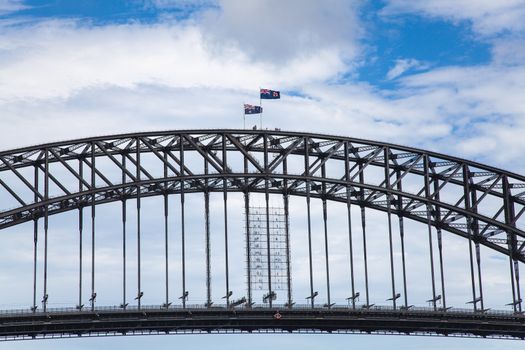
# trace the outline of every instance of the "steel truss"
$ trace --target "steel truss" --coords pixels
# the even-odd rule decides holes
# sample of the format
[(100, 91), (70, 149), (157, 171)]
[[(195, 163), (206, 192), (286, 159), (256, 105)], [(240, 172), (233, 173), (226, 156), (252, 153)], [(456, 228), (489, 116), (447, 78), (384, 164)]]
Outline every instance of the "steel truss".
[[(88, 302), (92, 313), (96, 308), (95, 267), (96, 207), (101, 204), (120, 201), (122, 205), (123, 275), (123, 297), (121, 309), (126, 310), (128, 303), (126, 292), (126, 200), (136, 200), (138, 268), (137, 303), (141, 309), (140, 211), (142, 198), (154, 196), (164, 196), (166, 263), (166, 293), (165, 308), (170, 309), (168, 285), (168, 195), (179, 194), (181, 203), (182, 261), (182, 280), (180, 298), (184, 309), (188, 298), (185, 280), (185, 194), (204, 192), (206, 222), (207, 306), (211, 308), (209, 244), (209, 193), (217, 192), (223, 193), (226, 285), (225, 296), (227, 308), (231, 306), (228, 278), (228, 192), (239, 192), (245, 195), (245, 207), (249, 208), (249, 193), (263, 193), (267, 204), (269, 194), (283, 195), (286, 216), (289, 196), (306, 197), (308, 212), (308, 238), (311, 234), (310, 199), (315, 198), (323, 202), (323, 213), (328, 304), (324, 306), (331, 309), (327, 216), (327, 200), (347, 204), (352, 296), (348, 297), (354, 310), (357, 294), (354, 287), (353, 251), (351, 206), (360, 207), (364, 254), (366, 307), (370, 308), (366, 254), (366, 208), (387, 213), (388, 221), (393, 310), (408, 308), (404, 248), (404, 219), (413, 220), (427, 225), (432, 283), (431, 303), (435, 312), (447, 311), (441, 238), (443, 229), (468, 240), (473, 309), (484, 313), (480, 244), (508, 256), (513, 310), (517, 315), (521, 315), (522, 305), (518, 264), (525, 262), (525, 235), (523, 217), (525, 210), (525, 177), (485, 165), (428, 151), (390, 144), (351, 138), (308, 133), (256, 130), (191, 130), (127, 134), (52, 143), (0, 152), (0, 202), (11, 209), (0, 210), (0, 230), (26, 222), (34, 221), (34, 281), (33, 312), (37, 311), (36, 278), (37, 247), (41, 234), (38, 223), (43, 220), (44, 258), (43, 311), (47, 312), (47, 245), (49, 216), (73, 210), (79, 213), (79, 236), (88, 233), (91, 237), (91, 297)], [(393, 215), (398, 217), (402, 254), (403, 288), (396, 287), (392, 238)], [(313, 288), (311, 242), (309, 241), (311, 308), (317, 294)], [(117, 180), (103, 170), (101, 164), (111, 164), (119, 175)], [(82, 287), (82, 239), (80, 241), (79, 292)], [(88, 232), (83, 228), (83, 217), (88, 212), (92, 224)], [(436, 277), (434, 251), (437, 247), (440, 276)], [(84, 313), (84, 304), (80, 292), (77, 310)], [(293, 302), (289, 292), (287, 308), (292, 308)], [(61, 181), (65, 173), (71, 181)], [(204, 167), (196, 165), (195, 156)], [(398, 301), (403, 294), (404, 303)]]

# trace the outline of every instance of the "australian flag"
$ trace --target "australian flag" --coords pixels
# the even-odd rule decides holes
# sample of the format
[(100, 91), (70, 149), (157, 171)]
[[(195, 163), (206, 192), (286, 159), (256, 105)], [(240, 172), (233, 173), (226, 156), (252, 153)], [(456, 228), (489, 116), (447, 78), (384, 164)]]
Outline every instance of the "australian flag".
[(244, 104), (244, 113), (247, 114), (258, 114), (262, 113), (262, 109), (263, 110), (261, 106), (257, 106), (248, 104)]
[(281, 92), (272, 90), (266, 89), (260, 89), (260, 98), (263, 99), (280, 99), (280, 93)]

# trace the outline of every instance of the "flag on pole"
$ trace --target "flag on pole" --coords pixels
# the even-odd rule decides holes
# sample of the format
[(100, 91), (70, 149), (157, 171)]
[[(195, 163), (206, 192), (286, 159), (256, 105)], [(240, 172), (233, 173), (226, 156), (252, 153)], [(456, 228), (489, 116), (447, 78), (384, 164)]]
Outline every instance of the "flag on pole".
[(260, 98), (263, 99), (280, 99), (280, 91), (276, 91), (267, 89), (260, 89)]
[(244, 113), (247, 114), (261, 114), (263, 110), (261, 106), (257, 106), (248, 104), (244, 104)]

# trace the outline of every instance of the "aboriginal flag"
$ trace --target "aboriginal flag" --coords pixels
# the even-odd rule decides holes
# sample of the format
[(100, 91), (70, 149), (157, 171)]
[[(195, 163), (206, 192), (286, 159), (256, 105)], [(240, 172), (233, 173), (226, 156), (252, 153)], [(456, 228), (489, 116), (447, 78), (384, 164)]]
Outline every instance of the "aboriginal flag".
[(244, 104), (244, 113), (247, 114), (258, 114), (262, 113), (262, 107), (248, 104)]
[(263, 99), (280, 99), (280, 91), (276, 91), (267, 89), (260, 89), (260, 98)]

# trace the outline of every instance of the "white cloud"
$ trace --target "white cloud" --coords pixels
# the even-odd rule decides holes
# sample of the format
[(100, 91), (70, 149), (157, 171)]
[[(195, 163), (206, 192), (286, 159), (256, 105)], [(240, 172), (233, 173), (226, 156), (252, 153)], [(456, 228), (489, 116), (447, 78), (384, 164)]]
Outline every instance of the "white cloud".
[[(510, 136), (492, 132), (494, 128), (476, 128), (480, 122), (521, 125), (524, 118), (525, 68), (517, 62), (512, 67), (497, 63), (478, 67), (447, 67), (401, 77), (403, 71), (425, 67), (422, 63), (411, 59), (399, 60), (389, 74), (390, 78), (398, 76), (399, 88), (393, 91), (379, 90), (365, 83), (326, 84), (349, 67), (336, 48), (320, 47), (314, 52), (297, 52), (293, 59), (281, 64), (253, 59), (235, 44), (224, 47), (209, 44), (213, 37), (207, 37), (207, 31), (194, 22), (176, 23), (113, 25), (97, 27), (82, 26), (75, 22), (47, 21), (35, 25), (4, 28), (1, 33), (0, 84), (0, 103), (3, 113), (5, 135), (2, 148), (6, 148), (44, 141), (96, 134), (147, 129), (218, 127), (241, 127), (241, 104), (255, 102), (259, 86), (299, 91), (307, 98), (284, 96), (282, 100), (265, 104), (266, 126), (349, 135), (412, 145), (503, 164), (504, 159), (496, 153), (473, 152), (473, 148), (460, 145), (473, 137), (488, 137), (488, 144), (509, 142)], [(520, 148), (513, 147), (504, 160), (513, 159), (519, 156)], [(81, 123), (81, 127), (71, 131), (70, 122)], [(453, 141), (460, 134), (462, 142)]]
[(381, 12), (386, 15), (393, 15), (407, 13), (416, 13), (431, 17), (441, 17), (456, 22), (465, 20), (471, 22), (475, 31), (484, 35), (490, 35), (500, 33), (506, 31), (517, 32), (525, 30), (525, 21), (523, 21), (525, 14), (525, 0), (500, 0), (496, 1), (488, 0), (475, 1), (467, 0), (433, 0), (421, 1), (399, 0), (389, 0), (386, 7)]
[(395, 66), (390, 69), (387, 73), (387, 79), (391, 80), (396, 78), (402, 75), (406, 72), (413, 69), (424, 69), (428, 67), (428, 66), (415, 59), (397, 59), (395, 62)]
[(323, 81), (336, 75), (344, 70), (346, 66), (336, 49), (327, 47), (308, 54), (298, 52), (284, 65), (250, 59), (238, 46), (212, 47), (207, 45), (206, 32), (193, 25), (163, 23), (149, 26), (137, 24), (96, 27), (82, 27), (73, 22), (50, 21), (31, 26), (6, 28), (1, 35), (4, 54), (0, 61), (0, 99), (66, 97), (81, 89), (95, 86), (112, 85), (131, 88), (141, 83), (167, 85), (173, 87), (195, 87), (204, 86), (247, 89), (270, 83), (283, 88), (290, 88), (317, 81)]
[(503, 39), (498, 39), (493, 42), (492, 51), (492, 55), (493, 63), (500, 66), (509, 65), (522, 65), (525, 61), (525, 40), (518, 38), (507, 38)]
[(27, 6), (23, 5), (23, 1), (21, 0), (0, 0), (0, 16), (2, 15), (9, 14), (7, 13), (18, 11), (27, 8)]
[(215, 43), (219, 45), (227, 45), (233, 43), (254, 58), (281, 63), (294, 60), (298, 57), (309, 57), (319, 51), (337, 52), (341, 59), (349, 60), (355, 58), (359, 51), (359, 46), (357, 40), (362, 36), (362, 31), (358, 16), (358, 6), (360, 2), (350, 2), (342, 0), (312, 1), (291, 0), (287, 1), (271, 0), (257, 0), (247, 1), (221, 0), (220, 5), (220, 10), (213, 10), (205, 13), (203, 24)]

